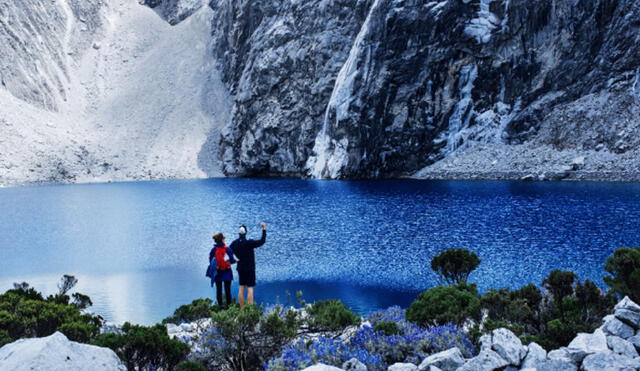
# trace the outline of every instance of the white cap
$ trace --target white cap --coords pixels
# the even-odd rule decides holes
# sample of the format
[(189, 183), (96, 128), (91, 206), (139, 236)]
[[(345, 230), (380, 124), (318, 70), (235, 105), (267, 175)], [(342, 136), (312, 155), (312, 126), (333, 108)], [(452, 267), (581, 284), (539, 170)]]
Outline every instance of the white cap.
[(241, 226), (239, 229), (239, 234), (246, 234), (247, 232), (246, 228), (245, 226)]

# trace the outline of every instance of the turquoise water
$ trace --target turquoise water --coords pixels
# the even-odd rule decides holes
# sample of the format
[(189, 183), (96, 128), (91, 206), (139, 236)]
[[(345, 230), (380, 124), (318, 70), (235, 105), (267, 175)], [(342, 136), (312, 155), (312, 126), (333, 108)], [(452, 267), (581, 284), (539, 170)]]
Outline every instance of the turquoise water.
[(54, 293), (61, 274), (75, 274), (80, 281), (76, 289), (93, 297), (93, 310), (114, 322), (130, 321), (149, 324), (170, 315), (176, 307), (199, 297), (214, 295), (204, 274), (212, 233), (224, 232), (230, 244), (240, 223), (248, 224), (250, 237), (259, 238), (259, 221), (268, 223), (268, 241), (257, 253), (257, 301), (268, 303), (293, 301), (286, 294), (301, 290), (307, 301), (338, 297), (361, 314), (395, 304), (407, 306), (417, 293), (439, 283), (429, 268), (430, 258), (446, 248), (462, 247), (475, 251), (483, 261), (471, 278), (483, 290), (492, 287), (516, 287), (531, 282), (539, 284), (551, 269), (566, 269), (602, 284), (604, 262), (616, 247), (640, 245), (640, 183), (549, 183), (433, 181), (332, 181), (256, 179), (215, 179), (207, 180), (44, 186), (0, 189), (0, 290), (8, 289), (13, 282), (26, 281), (47, 293)]

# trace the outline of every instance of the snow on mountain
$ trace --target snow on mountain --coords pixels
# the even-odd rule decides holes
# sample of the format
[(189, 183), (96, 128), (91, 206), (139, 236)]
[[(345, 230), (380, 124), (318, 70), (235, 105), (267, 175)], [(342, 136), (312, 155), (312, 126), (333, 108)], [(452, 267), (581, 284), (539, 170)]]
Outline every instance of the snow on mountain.
[(171, 26), (151, 9), (133, 0), (97, 0), (89, 2), (81, 0), (26, 0), (0, 4), (0, 70), (2, 81), (0, 89), (0, 185), (33, 182), (78, 182), (165, 178), (189, 178), (221, 175), (217, 158), (217, 142), (209, 140), (226, 120), (232, 106), (211, 57), (210, 34), (212, 11), (209, 7), (201, 7), (181, 23)]

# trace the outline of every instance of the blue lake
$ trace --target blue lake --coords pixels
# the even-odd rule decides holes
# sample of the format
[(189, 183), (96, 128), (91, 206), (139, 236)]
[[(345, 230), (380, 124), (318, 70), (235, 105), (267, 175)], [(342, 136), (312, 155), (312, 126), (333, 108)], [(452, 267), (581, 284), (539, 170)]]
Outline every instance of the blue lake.
[(430, 259), (443, 249), (463, 247), (476, 252), (483, 262), (470, 278), (483, 290), (493, 287), (517, 287), (531, 282), (539, 284), (552, 269), (568, 269), (603, 286), (604, 261), (617, 247), (640, 245), (640, 183), (530, 183), (487, 181), (329, 181), (266, 179), (215, 179), (190, 181), (171, 181), (0, 188), (0, 290), (5, 291), (15, 282), (26, 281), (48, 294), (54, 293), (61, 274), (72, 274), (80, 279), (76, 290), (90, 295), (94, 302), (93, 310), (111, 321), (150, 324), (170, 315), (176, 307), (199, 297), (214, 296), (204, 275), (213, 232), (224, 232), (230, 244), (240, 223), (248, 224), (250, 237), (259, 238), (259, 221), (268, 223), (267, 243), (257, 251), (257, 301), (267, 303), (294, 301), (287, 294), (302, 290), (305, 301), (338, 297), (360, 314), (394, 305), (407, 306), (419, 292), (439, 283), (429, 267)]

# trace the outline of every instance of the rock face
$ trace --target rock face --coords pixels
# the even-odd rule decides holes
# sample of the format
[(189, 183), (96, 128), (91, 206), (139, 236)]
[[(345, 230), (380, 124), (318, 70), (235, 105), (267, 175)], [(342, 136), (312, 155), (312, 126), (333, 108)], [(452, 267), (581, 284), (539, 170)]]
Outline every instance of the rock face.
[(582, 365), (582, 370), (587, 371), (617, 370), (635, 370), (638, 366), (637, 362), (635, 362), (630, 358), (617, 354), (611, 351), (606, 352), (601, 352), (586, 357)]
[(127, 371), (125, 367), (115, 353), (109, 349), (70, 341), (62, 334), (57, 332), (52, 335), (44, 338), (24, 339), (6, 345), (0, 348), (0, 369), (5, 370), (23, 371), (30, 370), (73, 371), (90, 370), (88, 369), (111, 371)]
[(519, 366), (526, 353), (526, 352), (519, 338), (509, 330), (502, 328), (492, 331), (492, 349), (495, 351), (512, 366)]
[[(638, 103), (635, 87), (639, 78), (640, 55), (633, 50), (640, 38), (634, 26), (640, 18), (640, 5), (635, 1), (580, 0), (570, 3), (547, 0), (533, 3), (503, 0), (397, 1), (294, 1), (288, 2), (215, 0), (210, 3), (218, 15), (213, 27), (216, 55), (235, 100), (233, 117), (221, 140), (224, 171), (231, 175), (306, 175), (331, 178), (380, 177), (409, 174), (444, 158), (452, 158), (477, 148), (519, 148), (522, 143), (544, 148), (544, 152), (566, 154), (569, 172), (591, 171), (591, 162), (607, 161), (586, 156), (579, 162), (573, 160), (592, 150), (622, 155), (639, 145)], [(637, 162), (631, 161), (632, 170), (638, 171)], [(421, 176), (435, 175), (426, 170)]]
[(458, 348), (451, 348), (451, 349), (434, 354), (424, 359), (418, 367), (419, 371), (429, 370), (431, 366), (435, 366), (444, 371), (453, 371), (457, 369), (464, 364), (464, 359), (461, 352)]

